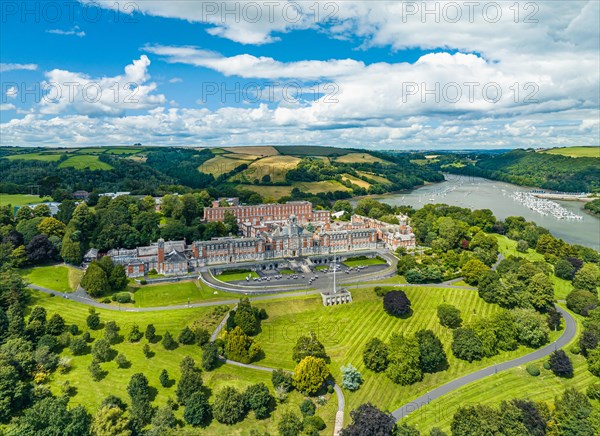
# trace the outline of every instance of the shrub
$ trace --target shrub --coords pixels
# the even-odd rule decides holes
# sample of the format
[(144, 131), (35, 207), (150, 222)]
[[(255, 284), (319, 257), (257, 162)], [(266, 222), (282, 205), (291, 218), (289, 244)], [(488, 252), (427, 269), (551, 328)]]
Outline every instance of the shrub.
[(146, 339), (151, 343), (155, 341), (157, 337), (156, 336), (156, 330), (153, 324), (149, 324), (146, 329), (145, 334)]
[(68, 330), (71, 335), (75, 336), (79, 334), (80, 332), (78, 326), (75, 324), (73, 324), (69, 326)]
[(541, 372), (540, 373), (540, 369), (537, 366), (533, 365), (528, 365), (526, 368), (527, 371), (530, 375), (535, 376), (539, 376)]
[(133, 301), (129, 292), (122, 292), (117, 294), (116, 295), (116, 300), (118, 303), (125, 304), (130, 303)]
[(87, 325), (90, 329), (95, 330), (99, 328), (100, 324), (100, 318), (99, 314), (96, 313), (94, 308), (90, 308), (89, 310), (89, 314), (86, 320)]
[(147, 280), (145, 279), (141, 279), (139, 283), (142, 285), (146, 285), (147, 284)]
[(139, 329), (139, 327), (137, 324), (133, 324), (130, 331), (128, 333), (128, 340), (133, 343), (139, 342), (142, 339), (143, 335)]
[(316, 407), (313, 401), (309, 399), (305, 399), (300, 405), (299, 407), (301, 412), (303, 416), (312, 416), (314, 415), (316, 411)]
[(407, 316), (411, 314), (411, 303), (406, 295), (403, 291), (399, 290), (395, 290), (388, 293), (384, 296), (383, 301), (384, 310), (389, 314), (393, 316), (399, 317), (403, 317)]
[(282, 369), (277, 369), (272, 372), (272, 383), (275, 388), (283, 388), (288, 393), (293, 387), (293, 383), (292, 374)]
[(572, 345), (569, 350), (571, 354), (573, 354), (577, 355), (581, 353), (581, 349), (579, 345), (575, 344), (576, 345)]
[(591, 399), (598, 400), (600, 400), (600, 383), (594, 383), (588, 387), (586, 392), (587, 396)]
[(543, 364), (544, 369), (549, 370), (551, 369), (550, 363), (547, 361), (546, 360)]
[(363, 381), (362, 376), (358, 370), (357, 370), (353, 365), (349, 364), (341, 367), (342, 377), (342, 387), (351, 391), (358, 390)]
[(127, 368), (130, 364), (125, 355), (121, 353), (119, 353), (116, 358), (115, 361), (118, 367), (121, 368)]
[(178, 337), (178, 341), (182, 344), (188, 345), (193, 344), (196, 340), (196, 338), (193, 332), (190, 328), (186, 326), (186, 327), (183, 328)]
[(304, 420), (303, 425), (304, 432), (308, 435), (309, 434), (316, 434), (326, 428), (326, 425), (322, 418), (318, 416), (305, 416)]
[(303, 424), (300, 418), (295, 414), (291, 412), (285, 412), (282, 416), (278, 426), (279, 435), (284, 436), (299, 436), (303, 428)]
[(176, 348), (177, 348), (177, 344), (173, 338), (169, 331), (166, 331), (164, 335), (163, 334), (162, 343), (163, 347), (167, 350), (172, 350)]
[(219, 391), (216, 395), (213, 406), (213, 415), (218, 422), (225, 424), (230, 425), (243, 420), (246, 412), (242, 395), (233, 387), (228, 386)]
[(294, 385), (299, 391), (309, 395), (316, 394), (322, 386), (329, 374), (329, 370), (324, 360), (320, 358), (316, 358), (312, 356), (308, 356), (299, 362), (294, 371), (293, 377)]

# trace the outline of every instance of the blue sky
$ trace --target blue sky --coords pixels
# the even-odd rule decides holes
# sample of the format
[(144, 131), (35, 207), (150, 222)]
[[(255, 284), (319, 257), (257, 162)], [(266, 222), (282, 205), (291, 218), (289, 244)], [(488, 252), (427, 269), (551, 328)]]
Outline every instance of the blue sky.
[[(599, 47), (598, 2), (539, 2), (536, 9), (518, 2), (519, 15), (506, 4), (497, 21), (496, 10), (483, 4), (469, 20), (465, 6), (455, 11), (447, 2), (428, 2), (429, 14), (414, 2), (275, 2), (269, 19), (268, 2), (145, 1), (139, 2), (30, 2), (26, 13), (21, 2), (2, 2), (0, 45), (1, 78), (0, 145), (54, 145), (67, 146), (124, 145), (139, 141), (147, 145), (185, 145), (304, 144), (404, 149), (541, 147), (572, 145), (599, 145)], [(224, 6), (234, 13), (222, 15)], [(462, 19), (452, 18), (458, 10)]]

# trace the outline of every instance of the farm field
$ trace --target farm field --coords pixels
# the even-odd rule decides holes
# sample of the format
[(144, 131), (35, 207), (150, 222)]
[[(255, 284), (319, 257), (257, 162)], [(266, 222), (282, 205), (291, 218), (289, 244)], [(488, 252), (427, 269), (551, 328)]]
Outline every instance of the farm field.
[(272, 198), (277, 199), (286, 196), (290, 196), (293, 186), (264, 185), (241, 184), (237, 186), (241, 189), (247, 189), (256, 192), (260, 194), (266, 198)]
[[(368, 400), (382, 409), (392, 410), (409, 400), (448, 381), (497, 362), (507, 360), (532, 351), (524, 347), (476, 362), (470, 363), (455, 358), (450, 351), (451, 330), (441, 327), (436, 314), (437, 306), (443, 302), (452, 304), (461, 309), (465, 324), (480, 317), (486, 318), (501, 309), (497, 306), (485, 303), (474, 290), (444, 289), (429, 287), (403, 287), (412, 304), (413, 314), (408, 320), (391, 317), (384, 312), (381, 298), (376, 296), (372, 289), (354, 289), (350, 288), (353, 295), (353, 304), (345, 306), (323, 307), (318, 296), (296, 302), (292, 305), (285, 301), (278, 303), (255, 303), (257, 307), (265, 307), (270, 317), (262, 323), (262, 333), (256, 338), (267, 356), (259, 364), (272, 367), (281, 367), (292, 370), (295, 364), (291, 357), (293, 347), (298, 336), (314, 330), (331, 358), (330, 370), (339, 381), (341, 365), (352, 363), (363, 375), (365, 382), (357, 392), (346, 392), (346, 414)], [(362, 352), (367, 341), (374, 337), (387, 341), (393, 332), (414, 333), (421, 329), (432, 329), (444, 343), (450, 366), (448, 370), (434, 374), (426, 374), (423, 381), (410, 386), (395, 385), (383, 374), (376, 374), (366, 369), (362, 361)]]
[(360, 187), (367, 189), (371, 187), (371, 184), (363, 180), (348, 174), (344, 174), (342, 177), (343, 182), (344, 181), (349, 181), (354, 184)]
[(61, 153), (29, 153), (27, 154), (19, 154), (7, 156), (7, 159), (12, 160), (35, 160), (40, 161), (53, 162), (58, 161), (61, 157)]
[(97, 155), (75, 155), (70, 157), (59, 165), (59, 168), (63, 168), (72, 167), (76, 169), (83, 169), (88, 168), (92, 170), (109, 170), (113, 168), (112, 166), (104, 162), (100, 161)]
[(219, 155), (212, 158), (202, 164), (198, 169), (202, 172), (207, 174), (211, 174), (216, 177), (234, 170), (237, 167), (245, 163), (249, 163), (256, 158), (255, 156), (237, 155)]
[(366, 172), (360, 171), (356, 172), (363, 176), (376, 182), (384, 184), (391, 184), (391, 183), (387, 178), (374, 174)]
[(371, 155), (366, 152), (362, 153), (352, 153), (346, 154), (342, 156), (336, 157), (335, 161), (341, 163), (373, 163), (377, 162), (386, 164), (390, 163), (384, 160)]
[(239, 295), (212, 289), (201, 282), (196, 281), (185, 281), (174, 283), (167, 283), (152, 285), (146, 285), (135, 288), (134, 297), (134, 307), (153, 307), (171, 305), (178, 305), (190, 303), (198, 303), (206, 301), (212, 301), (224, 299), (238, 299)]
[(297, 182), (293, 184), (293, 187), (297, 187), (300, 191), (315, 194), (322, 192), (347, 191), (351, 190), (337, 181), (320, 181), (318, 182)]
[(581, 146), (577, 147), (555, 148), (541, 151), (541, 152), (549, 154), (561, 155), (565, 156), (574, 157), (591, 157), (600, 158), (600, 147), (596, 146)]
[[(567, 388), (571, 386), (583, 392), (590, 384), (598, 382), (598, 378), (591, 374), (587, 369), (586, 359), (582, 356), (567, 352), (573, 363), (574, 375), (571, 379), (557, 377), (549, 370), (543, 369), (543, 363), (548, 359), (542, 359), (532, 363), (541, 370), (540, 376), (535, 377), (530, 375), (523, 366), (510, 369), (469, 384), (433, 401), (428, 405), (407, 417), (406, 422), (415, 426), (424, 433), (434, 427), (439, 427), (443, 430), (449, 432), (453, 415), (459, 406), (464, 406), (472, 404), (486, 404), (498, 406), (501, 401), (516, 398), (522, 398), (537, 401), (551, 402)], [(578, 332), (582, 331), (582, 317), (571, 313), (578, 323)], [(569, 349), (570, 345), (579, 340), (577, 336), (565, 349)]]
[[(93, 381), (87, 368), (92, 360), (91, 354), (73, 356), (68, 348), (61, 354), (72, 359), (72, 368), (67, 374), (53, 373), (48, 380), (48, 385), (55, 395), (60, 395), (63, 382), (68, 381), (75, 389), (76, 394), (70, 398), (69, 406), (83, 405), (93, 414), (107, 395), (115, 395), (128, 402), (127, 385), (133, 373), (144, 372), (155, 393), (152, 405), (158, 407), (164, 406), (169, 398), (175, 398), (176, 384), (164, 389), (159, 382), (159, 374), (162, 369), (166, 369), (171, 380), (176, 382), (180, 377), (179, 362), (186, 356), (192, 356), (199, 365), (202, 351), (197, 345), (180, 345), (174, 350), (166, 351), (160, 343), (148, 344), (155, 355), (148, 359), (144, 356), (142, 348), (147, 341), (143, 339), (134, 345), (126, 340), (113, 346), (116, 351), (124, 354), (131, 364), (129, 368), (118, 368), (114, 361), (101, 364), (102, 369), (109, 372), (98, 382)], [(211, 332), (222, 319), (223, 313), (216, 312), (214, 307), (172, 311), (141, 313), (98, 310), (102, 322), (115, 320), (121, 329), (119, 333), (123, 336), (135, 322), (143, 333), (150, 322), (156, 327), (157, 335), (161, 336), (168, 330), (176, 338), (182, 328), (197, 321)], [(234, 386), (239, 389), (244, 389), (251, 384), (263, 382), (273, 391), (270, 374), (266, 372), (227, 365), (223, 365), (213, 371), (203, 373), (204, 384), (211, 393), (210, 402), (214, 401), (214, 394), (226, 386)], [(291, 392), (285, 404), (277, 408), (270, 418), (257, 421), (251, 413), (243, 422), (228, 427), (215, 421), (201, 432), (208, 435), (239, 435), (246, 434), (253, 429), (263, 432), (268, 431), (275, 435), (280, 417), (287, 409), (298, 413), (298, 406), (303, 398), (298, 392)], [(88, 314), (88, 306), (34, 292), (32, 296), (32, 305), (43, 305), (50, 316), (54, 313), (60, 313), (68, 324), (77, 324), (81, 330), (87, 331), (85, 320)], [(333, 426), (337, 401), (334, 394), (327, 404), (317, 409), (317, 414), (323, 418), (329, 427), (324, 432), (330, 432)], [(92, 337), (96, 339), (103, 337), (103, 330), (90, 331)], [(182, 421), (183, 407), (179, 407), (175, 412), (176, 417)]]
[(261, 180), (264, 176), (269, 175), (272, 183), (281, 183), (285, 182), (285, 177), (288, 171), (295, 168), (301, 160), (299, 157), (276, 155), (260, 159), (250, 164), (249, 168), (241, 174), (242, 179), (252, 183), (256, 179)]
[(0, 193), (0, 206), (4, 206), (9, 204), (13, 206), (22, 206), (30, 204), (39, 204), (37, 203), (52, 201), (51, 197), (40, 197), (36, 195), (16, 194), (6, 194)]
[(76, 290), (80, 282), (83, 275), (83, 271), (66, 265), (55, 265), (51, 266), (43, 266), (18, 270), (22, 277), (32, 284), (60, 292), (72, 292)]
[(285, 155), (308, 156), (339, 156), (347, 154), (352, 152), (356, 150), (354, 150), (335, 147), (323, 146), (305, 146), (300, 145), (296, 146), (276, 146), (274, 147), (280, 154)]
[(224, 150), (233, 153), (258, 155), (259, 157), (266, 156), (276, 155), (280, 153), (273, 147), (271, 146), (243, 146), (239, 147), (227, 147), (222, 149)]

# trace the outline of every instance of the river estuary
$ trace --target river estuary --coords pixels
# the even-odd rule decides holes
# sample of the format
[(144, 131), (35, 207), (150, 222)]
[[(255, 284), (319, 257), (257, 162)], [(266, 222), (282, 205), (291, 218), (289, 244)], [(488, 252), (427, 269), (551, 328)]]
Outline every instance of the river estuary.
[(420, 208), (429, 203), (444, 203), (474, 209), (491, 209), (497, 218), (503, 219), (509, 216), (522, 216), (529, 221), (533, 221), (546, 228), (555, 236), (561, 238), (567, 242), (579, 244), (600, 250), (600, 219), (583, 211), (584, 203), (579, 201), (556, 201), (562, 206), (569, 211), (582, 216), (582, 220), (574, 220), (558, 219), (550, 215), (542, 215), (530, 209), (513, 198), (514, 192), (529, 192), (529, 188), (481, 178), (445, 174), (446, 181), (421, 187), (409, 192), (404, 192), (373, 197), (378, 200), (391, 205), (410, 205), (416, 208)]

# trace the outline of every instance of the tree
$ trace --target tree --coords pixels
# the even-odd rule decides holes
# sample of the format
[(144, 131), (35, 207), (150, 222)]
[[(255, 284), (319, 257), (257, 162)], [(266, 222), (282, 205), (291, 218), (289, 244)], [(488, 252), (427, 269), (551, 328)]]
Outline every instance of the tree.
[(462, 323), (461, 312), (458, 308), (449, 304), (440, 304), (437, 309), (437, 314), (439, 319), (442, 326), (447, 327), (453, 329), (460, 327)]
[(46, 328), (46, 332), (51, 335), (57, 336), (64, 332), (65, 328), (65, 323), (63, 318), (59, 314), (55, 313), (48, 321)]
[(323, 359), (328, 359), (325, 349), (323, 345), (318, 339), (314, 331), (310, 331), (308, 335), (303, 335), (298, 338), (295, 346), (293, 350), (292, 358), (297, 362), (299, 362), (307, 356), (311, 356)]
[(479, 259), (472, 259), (468, 261), (461, 267), (461, 271), (464, 277), (465, 282), (472, 285), (477, 285), (480, 277), (489, 270), (489, 267)]
[(527, 252), (529, 248), (529, 244), (524, 240), (520, 240), (518, 241), (517, 242), (516, 249), (518, 252), (525, 253)]
[(55, 236), (62, 238), (65, 233), (66, 225), (62, 222), (54, 218), (50, 217), (45, 217), (38, 225), (38, 229), (40, 233), (44, 234), (48, 237)]
[(219, 361), (219, 346), (212, 342), (208, 342), (202, 346), (202, 359), (201, 364), (202, 368), (206, 371), (210, 371), (216, 368)]
[(249, 386), (246, 390), (243, 395), (245, 403), (247, 409), (254, 411), (256, 419), (263, 419), (269, 416), (274, 400), (273, 396), (271, 395), (267, 386), (263, 382)]
[(137, 423), (138, 427), (141, 428), (148, 424), (152, 418), (153, 412), (150, 402), (150, 393), (148, 381), (144, 374), (140, 373), (137, 373), (132, 375), (132, 376), (127, 387), (127, 391), (131, 400), (131, 408), (130, 412), (132, 417)]
[(566, 298), (567, 306), (569, 309), (578, 314), (587, 315), (589, 311), (597, 307), (599, 303), (598, 297), (594, 293), (590, 292), (591, 291), (575, 289), (569, 293)]
[(549, 329), (543, 316), (535, 311), (527, 309), (517, 309), (513, 311), (515, 318), (515, 322), (517, 329), (517, 336), (520, 343), (532, 348), (538, 348), (548, 342)]
[(226, 334), (225, 339), (225, 353), (228, 359), (237, 361), (247, 364), (251, 362), (258, 356), (261, 351), (257, 344), (254, 344), (253, 340), (243, 332), (241, 328), (238, 326)]
[(531, 303), (536, 310), (544, 311), (553, 306), (554, 298), (554, 286), (548, 277), (543, 273), (537, 273), (532, 277), (527, 289), (531, 296)]
[(139, 327), (137, 324), (133, 324), (128, 334), (127, 335), (128, 339), (131, 343), (135, 343), (140, 341), (143, 336), (143, 335), (139, 329)]
[(184, 411), (184, 420), (189, 424), (195, 427), (204, 427), (208, 425), (212, 416), (212, 411), (207, 399), (201, 392), (194, 392), (191, 396), (186, 404)]
[(90, 428), (91, 418), (83, 406), (78, 406), (71, 409), (67, 409), (67, 405), (68, 399), (64, 397), (58, 398), (47, 396), (34, 403), (32, 407), (24, 411), (18, 422), (18, 427), (14, 429), (14, 434), (25, 435), (38, 435), (42, 434), (51, 435), (63, 435), (68, 436), (85, 435), (89, 434)]
[(154, 354), (151, 350), (148, 344), (144, 344), (143, 349), (143, 353), (146, 358), (151, 358)]
[(122, 291), (127, 287), (128, 281), (125, 269), (123, 265), (117, 264), (112, 269), (109, 276), (108, 275), (110, 288), (115, 292)]
[(116, 356), (115, 361), (116, 363), (119, 368), (127, 368), (130, 364), (125, 355), (121, 353), (120, 353)]
[(159, 379), (161, 386), (166, 387), (167, 387), (170, 385), (170, 381), (168, 373), (166, 369), (162, 369), (159, 376)]
[(178, 423), (171, 406), (168, 404), (164, 406), (159, 408), (154, 415), (151, 422), (152, 428), (148, 433), (149, 436), (158, 436), (171, 433), (173, 429), (177, 427)]
[(358, 390), (363, 381), (362, 376), (358, 370), (357, 370), (353, 365), (349, 364), (341, 367), (342, 377), (342, 387), (351, 391)]
[(99, 328), (100, 326), (100, 317), (93, 307), (89, 309), (89, 314), (86, 320), (87, 325), (90, 329), (95, 330)]
[(303, 429), (303, 424), (301, 420), (297, 415), (292, 412), (287, 412), (282, 415), (280, 422), (279, 421), (278, 425), (279, 436), (299, 436)]
[(480, 339), (479, 339), (472, 328), (459, 328), (453, 331), (453, 341), (451, 346), (453, 353), (457, 358), (471, 362), (475, 360), (480, 360), (483, 356), (482, 344)]
[(378, 338), (372, 338), (365, 346), (363, 353), (363, 361), (366, 367), (376, 372), (383, 372), (387, 367), (389, 350), (386, 344)]
[(82, 338), (80, 337), (76, 337), (71, 340), (69, 347), (72, 353), (72, 354), (76, 356), (85, 354), (88, 349), (86, 341)]
[(148, 341), (148, 342), (153, 343), (156, 339), (156, 330), (153, 324), (149, 324), (146, 329), (145, 334), (145, 336)]
[(130, 421), (124, 415), (124, 410), (118, 407), (110, 406), (103, 406), (96, 412), (91, 429), (91, 433), (96, 436), (131, 436)]
[(556, 309), (552, 308), (550, 308), (547, 313), (546, 318), (547, 316), (547, 323), (550, 330), (556, 331), (560, 328), (561, 324), (562, 315)]
[(419, 362), (419, 346), (418, 342), (414, 336), (406, 336), (394, 333), (390, 341), (389, 363), (386, 372), (386, 376), (395, 383), (403, 385), (409, 385), (421, 380), (423, 377)]
[(597, 423), (595, 429), (591, 422), (591, 414), (594, 409), (586, 395), (577, 391), (573, 388), (568, 388), (564, 391), (563, 395), (555, 400), (555, 417), (562, 434), (569, 435), (589, 435), (597, 433)]
[(95, 260), (88, 266), (80, 284), (92, 297), (98, 297), (110, 291), (110, 284), (106, 273)]
[(177, 344), (168, 330), (167, 330), (163, 336), (162, 343), (163, 347), (167, 350), (173, 350), (173, 349), (177, 348)]
[(224, 424), (231, 425), (242, 420), (246, 413), (244, 405), (243, 396), (234, 388), (229, 386), (220, 390), (216, 395), (213, 406), (213, 417), (219, 422)]
[(558, 277), (562, 279), (568, 280), (572, 280), (575, 272), (575, 268), (573, 266), (568, 260), (564, 259), (559, 259), (554, 266), (554, 274)]
[(389, 292), (384, 296), (383, 301), (384, 310), (389, 314), (393, 316), (399, 317), (403, 317), (407, 316), (411, 314), (411, 303), (406, 295), (403, 291), (399, 290), (395, 290)]
[(317, 393), (329, 375), (329, 370), (324, 359), (311, 356), (307, 356), (298, 363), (295, 368), (293, 378), (294, 385), (299, 391), (309, 395), (313, 395)]
[(370, 403), (360, 405), (357, 409), (350, 412), (352, 423), (346, 428), (341, 431), (340, 436), (370, 436), (391, 435), (395, 426), (395, 420), (392, 415), (381, 411)]
[(75, 232), (72, 228), (68, 227), (62, 241), (61, 252), (60, 254), (64, 261), (73, 265), (79, 265), (82, 261), (82, 252), (81, 243), (79, 240), (75, 240)]
[(180, 333), (178, 337), (178, 341), (179, 343), (188, 345), (196, 342), (196, 338), (193, 331), (188, 327), (186, 326)]
[(563, 350), (557, 350), (551, 354), (549, 360), (550, 368), (556, 376), (570, 378), (573, 376), (573, 366), (571, 360)]
[(107, 362), (111, 360), (113, 356), (112, 356), (114, 351), (111, 347), (109, 341), (105, 339), (97, 339), (92, 347), (92, 356), (96, 359), (101, 362)]
[(99, 360), (93, 359), (91, 363), (88, 367), (88, 369), (94, 381), (99, 381), (104, 377), (105, 373), (100, 366), (100, 365), (98, 361)]
[(118, 326), (115, 321), (108, 321), (105, 325), (104, 333), (104, 337), (110, 344), (114, 344), (118, 342), (119, 336), (119, 332), (120, 328)]
[(448, 365), (447, 357), (440, 339), (430, 330), (421, 330), (414, 334), (419, 344), (420, 367), (422, 371), (426, 373), (434, 373), (446, 369)]
[(179, 403), (186, 404), (188, 400), (192, 395), (195, 392), (199, 391), (203, 386), (202, 373), (200, 369), (196, 367), (194, 360), (187, 355), (180, 363), (181, 376), (177, 384), (176, 393)]
[(600, 282), (600, 267), (592, 263), (585, 263), (582, 268), (577, 271), (574, 276), (573, 283), (574, 287), (580, 289), (589, 291), (597, 295), (597, 288)]
[(39, 263), (46, 262), (55, 258), (57, 253), (57, 249), (50, 241), (46, 235), (35, 235), (27, 245), (26, 248), (28, 260), (33, 263)]
[(291, 391), (293, 387), (293, 379), (292, 374), (282, 369), (277, 369), (272, 372), (272, 383), (275, 388), (283, 388), (287, 392)]
[(600, 377), (600, 349), (596, 348), (589, 352), (587, 357), (588, 369), (591, 373), (597, 377)]

